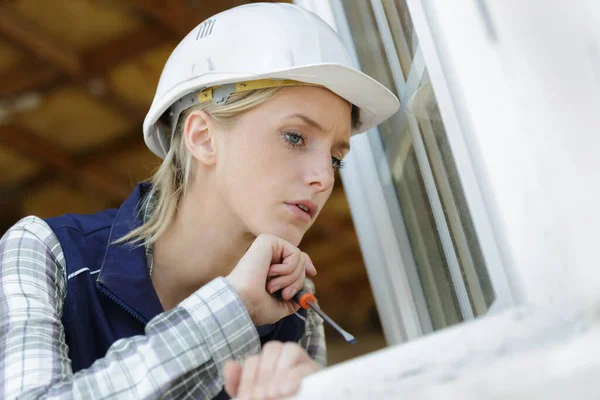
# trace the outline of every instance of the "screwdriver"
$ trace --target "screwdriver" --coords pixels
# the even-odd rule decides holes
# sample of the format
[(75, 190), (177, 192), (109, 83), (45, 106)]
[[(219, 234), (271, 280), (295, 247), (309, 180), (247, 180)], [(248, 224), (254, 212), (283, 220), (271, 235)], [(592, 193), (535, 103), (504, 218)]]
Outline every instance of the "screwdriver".
[[(341, 334), (344, 339), (351, 344), (357, 344), (357, 341), (354, 336), (349, 333), (342, 328), (330, 317), (319, 308), (316, 304), (316, 299), (312, 293), (305, 288), (302, 288), (299, 292), (295, 294), (292, 300), (299, 304), (301, 308), (306, 309), (310, 308), (315, 311), (318, 315), (331, 325), (337, 332)], [(275, 293), (277, 298), (281, 299), (281, 289)]]

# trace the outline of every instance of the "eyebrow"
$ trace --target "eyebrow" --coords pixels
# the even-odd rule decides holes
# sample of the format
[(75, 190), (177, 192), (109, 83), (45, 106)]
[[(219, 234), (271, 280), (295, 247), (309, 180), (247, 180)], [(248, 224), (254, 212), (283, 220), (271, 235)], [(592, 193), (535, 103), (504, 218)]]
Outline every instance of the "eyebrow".
[[(325, 131), (322, 125), (313, 119), (305, 115), (300, 113), (295, 113), (297, 114), (292, 114), (285, 117), (285, 119), (298, 118), (304, 121), (308, 125), (312, 127), (321, 131)], [(340, 141), (335, 144), (335, 146), (343, 150), (350, 151), (350, 144), (345, 141)]]

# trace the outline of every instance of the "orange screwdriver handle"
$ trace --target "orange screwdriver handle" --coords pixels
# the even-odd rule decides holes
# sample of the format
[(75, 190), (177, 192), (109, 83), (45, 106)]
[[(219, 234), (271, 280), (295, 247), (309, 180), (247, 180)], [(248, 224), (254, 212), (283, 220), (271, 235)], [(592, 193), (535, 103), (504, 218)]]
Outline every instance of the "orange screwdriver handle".
[(310, 308), (310, 304), (309, 303), (315, 304), (316, 303), (316, 299), (313, 294), (309, 291), (307, 289), (303, 288), (295, 295), (294, 294), (293, 300), (298, 304), (304, 309), (308, 309)]
[[(312, 293), (305, 288), (303, 288), (297, 293), (296, 293), (292, 299), (294, 301), (302, 307), (300, 308), (309, 309), (310, 307), (310, 303), (316, 304), (316, 299)], [(279, 299), (281, 299), (282, 290), (279, 290), (273, 294)]]

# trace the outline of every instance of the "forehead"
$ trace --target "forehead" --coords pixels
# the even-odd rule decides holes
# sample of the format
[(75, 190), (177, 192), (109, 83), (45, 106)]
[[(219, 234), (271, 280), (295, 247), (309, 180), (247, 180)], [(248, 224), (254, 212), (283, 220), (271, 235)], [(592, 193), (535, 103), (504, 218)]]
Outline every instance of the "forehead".
[(279, 94), (259, 107), (259, 111), (268, 115), (281, 118), (292, 115), (299, 114), (305, 115), (317, 123), (326, 131), (336, 131), (342, 133), (347, 131), (349, 136), (351, 125), (351, 107), (350, 103), (327, 89), (319, 87), (303, 86), (291, 87), (283, 88)]

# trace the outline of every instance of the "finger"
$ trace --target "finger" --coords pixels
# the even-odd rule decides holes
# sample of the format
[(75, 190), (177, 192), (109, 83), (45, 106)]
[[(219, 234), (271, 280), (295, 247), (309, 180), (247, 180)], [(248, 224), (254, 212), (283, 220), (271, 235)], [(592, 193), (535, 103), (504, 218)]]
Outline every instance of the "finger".
[[(271, 277), (282, 275), (287, 275), (291, 273), (294, 269), (298, 267), (297, 265), (290, 263), (283, 264), (273, 264), (269, 269), (268, 276)], [(302, 251), (301, 256), (305, 269), (307, 275), (312, 276), (317, 275), (317, 270), (309, 256)]]
[(250, 266), (252, 271), (247, 272), (254, 274), (258, 273), (262, 274), (267, 272), (264, 268), (265, 266), (269, 266), (275, 262), (282, 262), (280, 261), (276, 261), (277, 258), (281, 259), (281, 254), (276, 254), (277, 248), (281, 247), (280, 242), (283, 240), (271, 235), (267, 235), (261, 234), (255, 239), (240, 261)]
[(243, 400), (250, 399), (252, 398), (252, 391), (255, 385), (256, 378), (258, 374), (258, 369), (260, 365), (260, 355), (255, 355), (246, 359), (244, 363), (239, 386), (238, 393), (238, 397)]
[(307, 275), (312, 276), (313, 276), (317, 275), (317, 270), (309, 256), (306, 253), (302, 252), (302, 255), (304, 259), (305, 263), (305, 270)]
[(298, 364), (310, 361), (313, 361), (308, 354), (298, 343), (292, 342), (283, 343), (281, 352), (276, 368), (279, 371), (283, 371), (288, 369)]
[(281, 316), (279, 319), (283, 318), (296, 312), (301, 308), (300, 305), (293, 301), (289, 301), (279, 300), (280, 305), (281, 309)]
[(264, 345), (261, 355), (261, 360), (258, 375), (253, 393), (253, 398), (260, 399), (266, 398), (267, 392), (275, 371), (276, 366), (282, 350), (282, 343), (278, 341), (270, 341)]
[(280, 276), (275, 277), (268, 280), (266, 288), (269, 293), (273, 293), (279, 289), (285, 288), (291, 285), (303, 276), (303, 270), (297, 270), (292, 272), (292, 273), (288, 275)]
[(271, 240), (273, 251), (273, 258), (271, 263), (285, 263), (288, 258), (293, 257), (297, 257), (301, 256), (301, 251), (297, 247), (286, 241), (278, 237), (269, 235), (269, 239)]
[(274, 314), (273, 321), (277, 321), (285, 317), (298, 311), (300, 307), (296, 302), (288, 300), (283, 300), (274, 296), (266, 296), (270, 298), (266, 299), (265, 298), (264, 307), (265, 310), (271, 310), (270, 313)]
[(275, 372), (267, 393), (273, 398), (277, 398), (279, 392), (285, 384), (285, 381), (288, 377), (287, 372), (291, 370), (297, 365), (307, 363), (314, 362), (305, 350), (296, 343), (288, 342), (283, 344), (280, 356), (277, 364), (275, 368)]
[(291, 284), (287, 287), (283, 289), (282, 294), (282, 298), (286, 299), (287, 298), (292, 299), (296, 293), (297, 293), (303, 288), (305, 281), (306, 280), (304, 271), (302, 271), (302, 272), (295, 282)]
[(281, 276), (272, 279), (268, 282), (267, 287), (268, 292), (272, 294), (273, 293), (280, 289), (283, 289), (281, 297), (285, 300), (290, 300), (293, 296), (296, 293), (302, 288), (304, 281), (304, 277), (305, 275), (303, 270), (297, 270), (299, 271), (294, 271), (291, 275)]
[(270, 266), (268, 273), (268, 277), (273, 277), (287, 275), (291, 274), (297, 267), (297, 266), (287, 263), (289, 264), (274, 264)]
[(305, 377), (314, 373), (320, 370), (322, 367), (312, 360), (308, 362), (304, 362), (286, 371), (283, 379), (279, 380), (282, 384), (276, 386), (280, 392), (273, 395), (272, 398), (277, 398), (291, 396), (297, 393), (300, 388), (302, 381)]
[(231, 398), (237, 397), (240, 381), (242, 370), (242, 368), (240, 364), (232, 360), (230, 360), (225, 363), (224, 368), (224, 373), (225, 389), (228, 394)]
[(288, 272), (284, 275), (281, 275), (277, 277), (273, 277), (267, 284), (267, 289), (269, 293), (273, 293), (279, 289), (284, 288), (288, 286), (296, 280), (297, 280), (300, 274), (304, 272), (304, 260), (300, 252), (295, 256), (290, 256), (282, 265), (281, 270), (285, 270)]
[(285, 259), (281, 266), (276, 268), (278, 270), (287, 272), (284, 274), (280, 274), (279, 277), (291, 277), (286, 279), (277, 281), (276, 279), (271, 279), (268, 289), (270, 293), (274, 293), (277, 289), (272, 290), (274, 283), (271, 282), (274, 281), (279, 285), (279, 288), (282, 288), (287, 286), (298, 276), (299, 272), (304, 270), (304, 261), (302, 253), (298, 252)]
[(306, 275), (304, 270), (301, 270), (301, 272), (296, 281), (283, 290), (282, 295), (282, 297), (287, 296), (291, 298), (304, 287), (306, 280)]
[(247, 272), (253, 274), (260, 273), (260, 275), (268, 273), (263, 266), (269, 266), (275, 263), (288, 263), (297, 264), (297, 260), (301, 257), (301, 253), (299, 249), (283, 239), (273, 235), (265, 234), (260, 234), (250, 246), (240, 261), (250, 265), (252, 270)]

